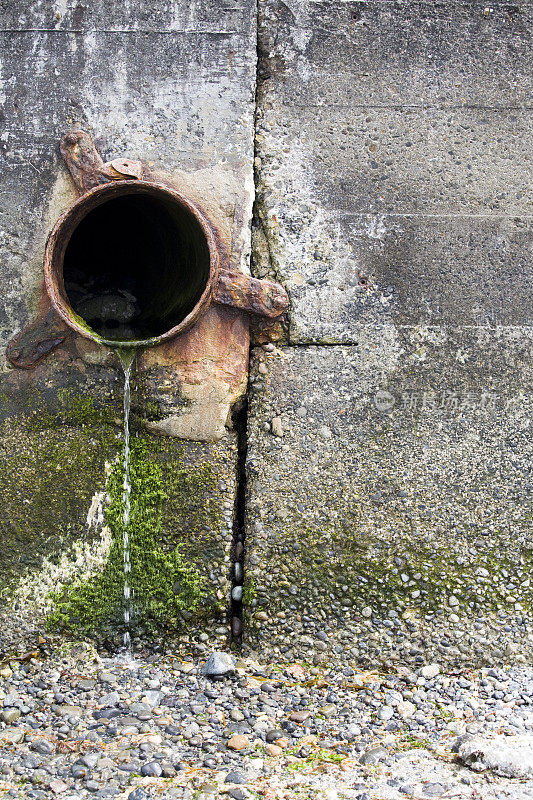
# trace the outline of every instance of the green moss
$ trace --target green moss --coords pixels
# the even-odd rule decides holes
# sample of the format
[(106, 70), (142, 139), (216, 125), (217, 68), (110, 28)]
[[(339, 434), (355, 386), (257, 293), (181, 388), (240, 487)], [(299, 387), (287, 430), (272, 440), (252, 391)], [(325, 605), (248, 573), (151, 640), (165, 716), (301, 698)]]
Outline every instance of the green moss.
[(244, 606), (250, 606), (253, 600), (257, 599), (257, 592), (256, 583), (253, 577), (251, 575), (246, 581), (243, 592), (243, 596), (242, 601)]
[[(205, 584), (196, 568), (186, 562), (179, 544), (167, 553), (161, 544), (162, 510), (167, 497), (163, 488), (163, 471), (161, 465), (148, 457), (147, 445), (140, 439), (133, 439), (131, 455), (131, 513), (128, 527), (131, 568), (130, 584), (134, 589), (132, 628), (150, 632), (178, 627), (182, 610), (194, 611), (198, 608)], [(72, 583), (53, 595), (55, 609), (49, 618), (50, 627), (90, 634), (122, 627), (124, 604), (123, 591), (124, 583), (123, 560), (124, 511), (123, 490), (124, 469), (122, 463), (116, 462), (107, 484), (110, 500), (106, 513), (107, 523), (113, 535), (108, 560), (102, 572), (89, 581)]]
[[(439, 612), (446, 608), (452, 595), (458, 599), (460, 609), (469, 608), (475, 611), (494, 612), (513, 603), (508, 596), (515, 596), (525, 612), (533, 608), (533, 595), (530, 587), (522, 585), (529, 572), (532, 559), (531, 550), (523, 549), (503, 554), (489, 550), (480, 550), (477, 556), (470, 555), (461, 547), (452, 549), (453, 542), (442, 541), (437, 544), (430, 536), (414, 538), (407, 536), (392, 549), (389, 542), (371, 537), (354, 523), (314, 529), (304, 525), (284, 531), (283, 546), (293, 553), (305, 553), (305, 559), (294, 559), (290, 566), (290, 575), (273, 573), (278, 587), (287, 588), (293, 583), (299, 586), (299, 596), (312, 607), (327, 592), (344, 605), (348, 604), (356, 611), (368, 605), (377, 613), (394, 609), (401, 613), (416, 609), (425, 614)], [(284, 591), (273, 597), (263, 590), (258, 592), (258, 606), (269, 606), (269, 613), (284, 609)], [(272, 565), (280, 562), (280, 552), (273, 546), (264, 557)], [(517, 590), (508, 590), (508, 584), (513, 584)], [(394, 561), (400, 557), (401, 567)]]
[(116, 407), (108, 403), (98, 408), (92, 396), (78, 392), (70, 388), (62, 388), (57, 393), (57, 397), (54, 401), (55, 408), (53, 412), (48, 409), (44, 398), (40, 397), (40, 393), (36, 391), (32, 400), (33, 407), (25, 418), (25, 424), (28, 431), (39, 431), (55, 429), (59, 429), (65, 426), (74, 426), (99, 428), (104, 425), (113, 423), (113, 413), (119, 411)]

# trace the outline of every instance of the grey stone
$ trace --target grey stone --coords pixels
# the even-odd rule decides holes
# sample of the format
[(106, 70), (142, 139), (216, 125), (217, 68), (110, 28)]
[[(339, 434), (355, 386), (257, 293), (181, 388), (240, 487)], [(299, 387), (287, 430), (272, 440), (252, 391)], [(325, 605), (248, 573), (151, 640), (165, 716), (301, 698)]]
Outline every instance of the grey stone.
[(23, 742), (25, 737), (26, 733), (25, 731), (18, 728), (6, 728), (0, 732), (0, 742), (8, 745), (14, 745)]
[(80, 758), (80, 762), (90, 769), (94, 769), (100, 757), (100, 754), (96, 752), (86, 753)]
[(366, 750), (360, 758), (360, 763), (364, 765), (374, 764), (384, 760), (388, 757), (389, 754), (385, 748), (379, 746)]
[(382, 706), (379, 710), (378, 714), (378, 718), (383, 721), (387, 721), (391, 719), (394, 714), (394, 708), (390, 706)]
[(114, 706), (118, 704), (120, 700), (120, 696), (117, 691), (113, 691), (99, 698), (99, 704), (108, 707)]
[(240, 602), (242, 601), (243, 593), (243, 587), (241, 586), (235, 586), (232, 590), (232, 599), (236, 602)]
[(274, 743), (281, 738), (285, 736), (284, 730), (279, 729), (271, 729), (266, 732), (265, 738), (268, 743)]
[(32, 750), (43, 755), (49, 755), (55, 753), (56, 749), (55, 744), (49, 740), (45, 738), (36, 738), (31, 742), (30, 746)]
[(235, 673), (235, 662), (231, 655), (223, 652), (214, 652), (209, 657), (203, 666), (201, 671), (203, 675), (210, 677), (216, 677), (229, 675)]
[(139, 787), (130, 792), (128, 796), (128, 800), (147, 800), (151, 796), (143, 789)]
[(19, 719), (21, 715), (21, 711), (17, 708), (7, 708), (0, 712), (0, 718), (3, 722), (7, 724), (11, 724)]
[(141, 773), (143, 776), (158, 777), (162, 775), (162, 768), (158, 761), (154, 761), (152, 762), (146, 763), (141, 766)]
[(248, 779), (243, 773), (236, 771), (230, 771), (227, 775), (225, 779), (225, 783), (242, 784), (248, 783)]

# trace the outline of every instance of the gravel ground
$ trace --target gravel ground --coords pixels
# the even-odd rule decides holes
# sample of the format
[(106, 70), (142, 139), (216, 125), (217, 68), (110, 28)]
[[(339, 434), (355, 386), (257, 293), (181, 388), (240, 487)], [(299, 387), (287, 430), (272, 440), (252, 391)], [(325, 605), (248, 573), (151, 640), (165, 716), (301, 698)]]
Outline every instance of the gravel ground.
[(198, 800), (261, 798), (268, 800), (300, 798), (376, 800), (460, 798), (480, 800), (533, 798), (533, 670), (512, 667), (444, 674), (436, 664), (390, 674), (292, 664), (264, 664), (218, 654), (202, 660), (165, 655), (102, 658), (88, 644), (68, 645), (47, 654), (37, 652), (0, 665), (0, 797), (75, 800), (82, 798), (188, 798)]

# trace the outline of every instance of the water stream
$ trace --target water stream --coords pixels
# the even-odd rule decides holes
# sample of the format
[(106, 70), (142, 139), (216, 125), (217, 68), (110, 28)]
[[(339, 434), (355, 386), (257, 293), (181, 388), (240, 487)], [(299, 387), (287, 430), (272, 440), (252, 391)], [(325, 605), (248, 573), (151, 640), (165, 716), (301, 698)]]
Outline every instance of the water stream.
[(130, 584), (130, 575), (131, 569), (130, 554), (129, 526), (131, 506), (130, 450), (130, 438), (129, 421), (131, 401), (131, 392), (130, 381), (135, 361), (136, 351), (133, 349), (125, 351), (117, 351), (124, 371), (124, 398), (123, 402), (124, 416), (124, 437), (123, 460), (124, 477), (123, 484), (123, 537), (124, 597), (124, 621), (125, 631), (123, 637), (123, 644), (127, 651), (131, 651), (131, 634), (130, 630), (131, 622), (132, 590)]

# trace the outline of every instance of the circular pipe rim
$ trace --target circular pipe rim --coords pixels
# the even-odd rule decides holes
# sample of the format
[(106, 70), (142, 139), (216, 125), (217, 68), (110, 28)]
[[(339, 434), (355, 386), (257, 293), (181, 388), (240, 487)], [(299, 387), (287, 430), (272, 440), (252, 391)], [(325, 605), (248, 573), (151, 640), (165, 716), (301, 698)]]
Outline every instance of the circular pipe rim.
[[(188, 329), (208, 307), (218, 275), (220, 259), (216, 240), (210, 224), (197, 207), (174, 189), (160, 182), (145, 180), (118, 180), (97, 186), (85, 192), (58, 218), (48, 237), (45, 250), (44, 261), (45, 286), (54, 308), (67, 325), (81, 335), (98, 343), (114, 348), (142, 348), (151, 347), (175, 337)], [(203, 292), (195, 306), (183, 320), (178, 324), (162, 334), (146, 339), (124, 340), (111, 340), (101, 336), (91, 329), (74, 310), (67, 298), (63, 283), (63, 260), (68, 243), (77, 226), (90, 211), (114, 197), (144, 192), (156, 196), (162, 196), (172, 199), (194, 216), (205, 235), (209, 252), (209, 275)], [(57, 274), (59, 269), (58, 258), (61, 264), (60, 281)]]

